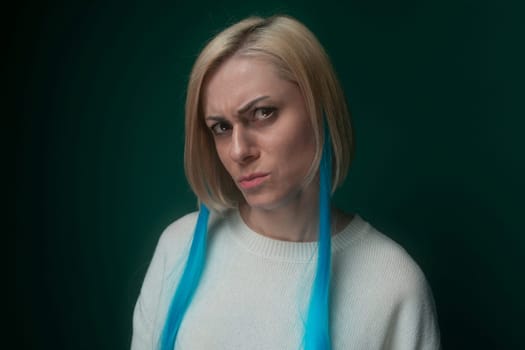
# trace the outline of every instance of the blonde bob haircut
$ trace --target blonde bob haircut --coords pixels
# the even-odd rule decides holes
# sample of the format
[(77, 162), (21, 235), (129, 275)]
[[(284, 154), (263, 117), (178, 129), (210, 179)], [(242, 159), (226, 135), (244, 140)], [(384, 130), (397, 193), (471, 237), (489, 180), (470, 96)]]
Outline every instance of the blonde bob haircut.
[(249, 17), (227, 28), (215, 36), (203, 49), (195, 62), (189, 79), (185, 111), (185, 144), (184, 159), (186, 176), (192, 189), (200, 201), (212, 209), (220, 211), (237, 206), (242, 199), (242, 195), (223, 166), (216, 152), (213, 136), (205, 124), (202, 102), (203, 87), (207, 78), (226, 60), (235, 55), (249, 56), (264, 59), (271, 63), (282, 78), (296, 83), (302, 92), (313, 130), (317, 147), (313, 162), (306, 181), (312, 181), (318, 172), (325, 135), (324, 126), (327, 125), (332, 145), (332, 194), (344, 180), (351, 161), (354, 145), (349, 113), (343, 92), (328, 56), (316, 37), (302, 23), (288, 16), (273, 16), (268, 18)]

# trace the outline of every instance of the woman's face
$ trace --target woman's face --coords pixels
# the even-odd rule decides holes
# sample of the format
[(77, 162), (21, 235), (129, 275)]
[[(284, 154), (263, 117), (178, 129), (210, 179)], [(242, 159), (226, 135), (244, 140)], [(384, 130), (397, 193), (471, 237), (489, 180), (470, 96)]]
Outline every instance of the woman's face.
[(213, 135), (218, 156), (250, 207), (269, 210), (278, 208), (300, 198), (305, 191), (315, 191), (311, 184), (304, 188), (304, 180), (310, 169), (316, 149), (314, 136), (304, 99), (299, 88), (296, 84), (281, 78), (277, 73), (273, 65), (264, 60), (251, 57), (233, 56), (222, 64), (207, 80), (204, 87), (203, 104), (205, 122)]

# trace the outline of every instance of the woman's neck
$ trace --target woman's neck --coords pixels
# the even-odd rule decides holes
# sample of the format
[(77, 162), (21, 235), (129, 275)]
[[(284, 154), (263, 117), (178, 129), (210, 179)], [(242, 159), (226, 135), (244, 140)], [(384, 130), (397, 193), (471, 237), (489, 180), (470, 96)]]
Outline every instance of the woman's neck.
[(317, 237), (319, 217), (319, 207), (318, 192), (316, 188), (311, 186), (297, 194), (287, 202), (276, 208), (266, 209), (268, 208), (252, 207), (244, 202), (239, 207), (241, 216), (247, 225), (253, 230), (258, 233), (271, 238), (286, 241), (301, 242), (316, 241)]
[(247, 205), (240, 205), (240, 212), (241, 216), (247, 225), (254, 231), (270, 238), (286, 241), (300, 242), (315, 241), (317, 238), (318, 216), (317, 205), (314, 209), (310, 206), (306, 207), (300, 207), (294, 204), (274, 210), (268, 210), (257, 208), (253, 208)]
[[(295, 199), (284, 205), (278, 208), (266, 209), (250, 207), (247, 203), (240, 204), (239, 208), (240, 214), (246, 224), (254, 231), (270, 238), (286, 241), (299, 242), (309, 242), (318, 240), (319, 212), (319, 205), (317, 193), (300, 193)], [(345, 213), (333, 207), (331, 210), (332, 232), (332, 236), (345, 228), (353, 218), (353, 215)]]

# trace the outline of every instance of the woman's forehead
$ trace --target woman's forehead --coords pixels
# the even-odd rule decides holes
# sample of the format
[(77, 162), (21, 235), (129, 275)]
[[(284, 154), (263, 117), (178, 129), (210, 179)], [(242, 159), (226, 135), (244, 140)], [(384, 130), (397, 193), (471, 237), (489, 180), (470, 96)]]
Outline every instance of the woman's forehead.
[(275, 98), (285, 96), (290, 89), (296, 87), (293, 83), (282, 78), (277, 72), (275, 65), (263, 59), (253, 57), (239, 56), (234, 56), (222, 63), (206, 80), (203, 85), (202, 105), (205, 113), (210, 113), (215, 110), (220, 111), (232, 110), (240, 107), (245, 103), (259, 96), (267, 96)]

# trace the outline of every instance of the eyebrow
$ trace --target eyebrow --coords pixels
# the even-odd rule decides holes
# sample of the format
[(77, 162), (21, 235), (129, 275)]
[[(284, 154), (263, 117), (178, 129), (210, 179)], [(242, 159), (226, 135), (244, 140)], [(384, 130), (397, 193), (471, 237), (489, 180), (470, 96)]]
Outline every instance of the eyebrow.
[(249, 110), (258, 102), (265, 99), (269, 98), (269, 96), (264, 95), (266, 96), (261, 96), (245, 104), (245, 105), (238, 109), (237, 114), (242, 114)]
[[(248, 102), (237, 110), (237, 114), (240, 115), (246, 112), (252, 108), (256, 103), (262, 100), (269, 98), (270, 96), (265, 95), (256, 98)], [(207, 116), (205, 119), (207, 120), (222, 121), (226, 120), (226, 118), (222, 116)]]

